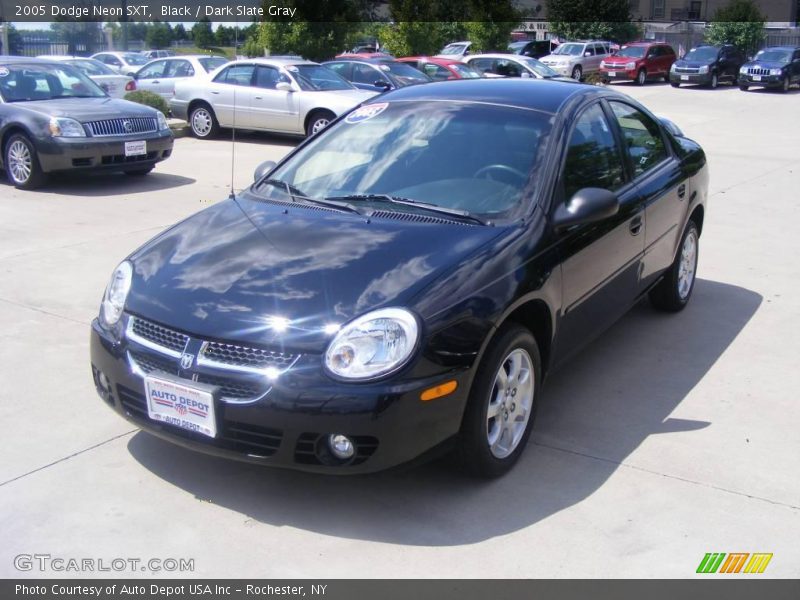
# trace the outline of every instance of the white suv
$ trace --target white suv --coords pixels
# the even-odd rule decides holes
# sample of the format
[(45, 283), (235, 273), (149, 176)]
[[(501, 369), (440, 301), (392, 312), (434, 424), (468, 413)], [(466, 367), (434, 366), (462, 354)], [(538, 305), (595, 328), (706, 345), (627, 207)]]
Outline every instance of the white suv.
[(598, 72), (602, 61), (612, 54), (610, 42), (602, 41), (576, 41), (562, 43), (553, 53), (540, 59), (540, 61), (561, 75), (572, 77), (573, 79), (580, 80), (587, 74)]

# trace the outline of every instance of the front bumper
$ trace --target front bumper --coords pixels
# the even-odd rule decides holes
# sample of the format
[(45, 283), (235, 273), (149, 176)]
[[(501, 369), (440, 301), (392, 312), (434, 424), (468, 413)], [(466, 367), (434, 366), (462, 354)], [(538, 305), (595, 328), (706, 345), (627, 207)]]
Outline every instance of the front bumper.
[[(36, 144), (37, 154), (43, 171), (47, 172), (81, 170), (119, 170), (143, 168), (153, 165), (169, 157), (173, 148), (174, 138), (170, 130), (150, 133), (108, 137), (56, 138), (49, 137), (38, 139)], [(135, 156), (125, 156), (125, 141), (146, 141), (146, 154)]]
[[(275, 381), (264, 396), (252, 402), (234, 403), (214, 397), (218, 436), (212, 438), (152, 420), (148, 415), (143, 377), (131, 368), (131, 353), (147, 351), (134, 342), (110, 333), (95, 319), (91, 328), (90, 350), (92, 371), (97, 392), (111, 408), (143, 430), (190, 449), (209, 454), (258, 464), (316, 472), (342, 474), (368, 473), (390, 468), (436, 452), (458, 433), (467, 397), (471, 371), (462, 369), (416, 380), (396, 381), (392, 380), (371, 384), (348, 384), (335, 382), (323, 374), (320, 356), (305, 355)], [(355, 441), (356, 455), (348, 461), (339, 461), (330, 456), (325, 446), (328, 434), (341, 433)], [(458, 381), (458, 389), (449, 396), (426, 402), (420, 400), (420, 391), (452, 378)], [(105, 388), (101, 383), (100, 372), (110, 384)]]
[(632, 70), (618, 69), (601, 68), (600, 71), (601, 78), (610, 81), (631, 81), (636, 79), (638, 72), (636, 69)]
[(543, 63), (551, 69), (560, 75), (568, 77), (571, 77), (572, 73), (572, 66), (568, 63), (559, 63), (549, 64)]
[(738, 77), (738, 83), (741, 85), (746, 85), (750, 87), (758, 87), (777, 88), (782, 86), (784, 81), (784, 75), (759, 75), (761, 76), (740, 73)]
[(703, 73), (683, 73), (671, 71), (669, 77), (671, 83), (689, 84), (706, 85), (710, 85), (711, 81), (711, 72)]

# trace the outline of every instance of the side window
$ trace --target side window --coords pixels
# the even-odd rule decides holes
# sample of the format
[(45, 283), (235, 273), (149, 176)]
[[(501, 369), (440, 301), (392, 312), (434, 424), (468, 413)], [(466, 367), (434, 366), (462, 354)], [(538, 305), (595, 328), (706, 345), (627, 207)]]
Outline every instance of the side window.
[(185, 60), (175, 60), (171, 61), (164, 61), (170, 63), (167, 75), (169, 77), (190, 77), (194, 75), (194, 70), (190, 62)]
[(255, 86), (260, 88), (269, 89), (275, 89), (280, 77), (279, 71), (275, 68), (268, 66), (258, 66), (256, 72), (256, 77)]
[(624, 167), (612, 131), (599, 104), (594, 104), (582, 113), (578, 119), (570, 136), (563, 176), (565, 198), (570, 198), (576, 192), (585, 187), (600, 187), (614, 191), (624, 183)]
[(224, 83), (233, 85), (250, 86), (252, 81), (255, 69), (255, 65), (245, 65), (234, 65), (222, 71), (215, 77), (214, 81), (218, 83)]
[(607, 54), (607, 50), (605, 45), (603, 44), (596, 44), (595, 47), (595, 51), (596, 55), (603, 55)]
[(352, 64), (345, 62), (336, 63), (327, 65), (325, 66), (332, 70), (344, 78), (348, 80), (352, 80)]
[(423, 64), (423, 72), (430, 76), (433, 80), (439, 81), (448, 79), (450, 76), (450, 72), (446, 69), (438, 65), (430, 63)]
[(584, 56), (587, 52), (590, 56), (595, 56), (595, 46), (592, 44), (587, 44), (584, 49)]
[(651, 118), (637, 109), (621, 102), (613, 101), (610, 104), (623, 135), (624, 144), (634, 169), (634, 176), (638, 177), (664, 160), (669, 156), (659, 125)]
[(164, 76), (166, 61), (156, 61), (143, 68), (137, 75), (137, 79), (155, 79)]
[(383, 76), (371, 66), (366, 64), (355, 64), (353, 68), (353, 82), (372, 85), (379, 80), (384, 81), (385, 77)]
[(512, 61), (504, 59), (501, 59), (497, 61), (494, 73), (508, 77), (521, 77), (522, 69), (518, 64)]
[(469, 60), (469, 64), (482, 73), (488, 72), (492, 72), (492, 68), (493, 60), (491, 59), (481, 58), (470, 61)]

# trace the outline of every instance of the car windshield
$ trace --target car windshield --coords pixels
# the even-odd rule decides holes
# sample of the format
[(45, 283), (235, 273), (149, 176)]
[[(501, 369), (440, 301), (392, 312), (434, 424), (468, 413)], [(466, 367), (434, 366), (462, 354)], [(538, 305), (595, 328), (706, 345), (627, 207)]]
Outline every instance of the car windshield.
[(331, 69), (320, 65), (303, 64), (301, 65), (290, 65), (285, 68), (293, 77), (301, 88), (306, 91), (350, 90), (355, 88), (351, 84)]
[(535, 59), (527, 57), (519, 57), (517, 60), (535, 72), (535, 73), (544, 78), (555, 77), (559, 75), (554, 70)]
[(129, 65), (138, 66), (145, 65), (150, 59), (143, 55), (131, 53), (121, 55), (123, 60)]
[(561, 55), (580, 56), (583, 54), (584, 44), (567, 43), (559, 46), (553, 53), (555, 55)]
[(395, 78), (399, 79), (402, 85), (408, 85), (418, 83), (423, 83), (432, 81), (432, 79), (424, 73), (404, 63), (392, 61), (393, 62), (384, 62), (379, 65), (380, 70), (390, 72)]
[(65, 61), (69, 64), (77, 68), (88, 76), (101, 76), (116, 75), (118, 74), (101, 62), (91, 59), (80, 59), (76, 60)]
[(208, 57), (198, 59), (198, 61), (204, 70), (208, 73), (213, 71), (223, 65), (229, 62), (226, 58), (220, 57)]
[(756, 55), (755, 60), (769, 62), (788, 63), (791, 58), (791, 52), (782, 50), (762, 50)]
[[(507, 216), (532, 195), (531, 188), (539, 179), (530, 175), (542, 158), (552, 125), (552, 115), (532, 110), (475, 103), (425, 102), (395, 102), (364, 105), (312, 139), (284, 164), (270, 174), (270, 178), (291, 186), (306, 196), (317, 199), (374, 196), (404, 198), (446, 209), (466, 211), (484, 218), (501, 218)], [(260, 184), (253, 189), (266, 197), (286, 193), (282, 186)], [(414, 211), (414, 206), (385, 203), (385, 197), (380, 209)]]
[(628, 46), (619, 51), (615, 56), (623, 57), (636, 58), (640, 58), (644, 57), (646, 52), (647, 48), (642, 46)]
[(691, 61), (707, 61), (716, 59), (719, 51), (716, 47), (701, 47), (690, 50), (684, 57), (684, 60)]
[(449, 44), (439, 53), (442, 55), (458, 55), (463, 54), (466, 46), (465, 44)]
[(36, 101), (69, 98), (88, 98), (105, 97), (106, 93), (101, 88), (78, 69), (67, 64), (13, 64), (4, 66), (0, 65), (0, 96), (7, 102)]
[(466, 79), (477, 78), (481, 78), (482, 74), (478, 71), (472, 67), (468, 65), (460, 63), (454, 63), (447, 66), (454, 71), (462, 78)]

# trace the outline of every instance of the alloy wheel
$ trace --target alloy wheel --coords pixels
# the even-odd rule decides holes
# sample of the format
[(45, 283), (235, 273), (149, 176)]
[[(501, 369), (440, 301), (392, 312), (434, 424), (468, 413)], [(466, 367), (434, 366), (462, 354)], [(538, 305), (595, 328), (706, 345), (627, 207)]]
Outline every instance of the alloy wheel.
[(330, 123), (330, 119), (326, 118), (317, 118), (313, 123), (311, 129), (311, 134), (313, 135), (317, 133), (326, 127)]
[(203, 108), (197, 108), (192, 114), (191, 126), (194, 133), (200, 137), (205, 137), (209, 135), (213, 127), (213, 118), (207, 109)]
[(685, 239), (681, 251), (681, 255), (678, 274), (678, 293), (681, 299), (685, 300), (688, 296), (692, 288), (696, 270), (697, 258), (697, 236), (695, 230), (691, 230)]
[(29, 147), (22, 141), (18, 139), (11, 142), (7, 150), (6, 158), (8, 166), (8, 171), (15, 183), (20, 184), (25, 184), (31, 177), (33, 166), (33, 158)]
[(531, 415), (534, 395), (535, 376), (533, 363), (527, 351), (517, 347), (504, 359), (496, 373), (487, 410), (486, 429), (487, 440), (491, 453), (495, 458), (502, 459), (512, 454), (519, 444), (524, 435)]

